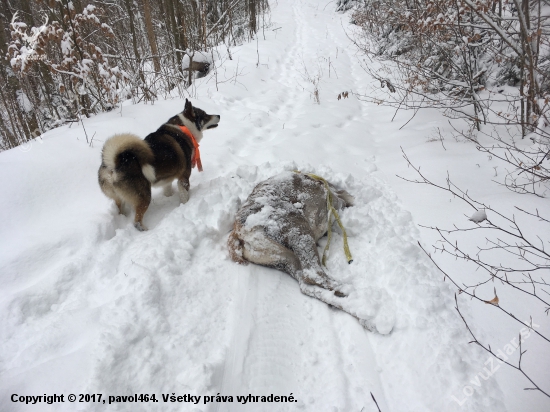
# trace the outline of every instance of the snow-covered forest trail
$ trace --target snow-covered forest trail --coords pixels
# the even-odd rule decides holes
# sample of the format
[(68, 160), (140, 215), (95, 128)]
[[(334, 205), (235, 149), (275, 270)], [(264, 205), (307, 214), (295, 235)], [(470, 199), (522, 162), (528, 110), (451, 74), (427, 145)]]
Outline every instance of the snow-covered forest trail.
[[(221, 114), (220, 128), (206, 132), (201, 148), (205, 172), (191, 175), (191, 201), (179, 206), (177, 195), (165, 199), (158, 190), (143, 223), (151, 230), (137, 233), (128, 217), (116, 215), (115, 206), (100, 193), (96, 180), (102, 142), (115, 132), (133, 132), (143, 137), (184, 107), (180, 99), (161, 101), (152, 106), (130, 106), (86, 120), (87, 135), (96, 135), (93, 149), (86, 146), (83, 129), (63, 127), (47, 133), (42, 144), (36, 143), (28, 151), (14, 150), (0, 154), (1, 209), (10, 217), (0, 225), (4, 245), (0, 254), (3, 288), (0, 297), (0, 409), (8, 411), (131, 411), (377, 411), (371, 392), (383, 411), (504, 411), (496, 380), (485, 381), (460, 407), (463, 387), (486, 359), (466, 346), (467, 334), (452, 306), (453, 294), (416, 244), (419, 234), (409, 212), (403, 209), (388, 184), (375, 175), (377, 147), (384, 136), (372, 107), (353, 98), (337, 100), (338, 93), (355, 90), (370, 80), (360, 68), (346, 34), (347, 18), (335, 13), (325, 2), (280, 0), (272, 5), (272, 25), (255, 42), (235, 48), (218, 73), (218, 86), (213, 76), (197, 82), (192, 102), (210, 113)], [(365, 331), (353, 317), (301, 294), (295, 281), (282, 272), (252, 265), (239, 267), (228, 258), (226, 241), (236, 209), (258, 182), (281, 171), (298, 169), (316, 172), (353, 193), (357, 205), (342, 213), (355, 262), (346, 264), (339, 235), (334, 236), (327, 272), (350, 288), (349, 305), (372, 320), (382, 334)], [(24, 405), (9, 401), (12, 393), (23, 395), (62, 393), (117, 395), (155, 393), (159, 403)], [(181, 395), (293, 395), (297, 403), (242, 403), (234, 402), (163, 403), (161, 393)], [(315, 87), (321, 104), (315, 103)]]

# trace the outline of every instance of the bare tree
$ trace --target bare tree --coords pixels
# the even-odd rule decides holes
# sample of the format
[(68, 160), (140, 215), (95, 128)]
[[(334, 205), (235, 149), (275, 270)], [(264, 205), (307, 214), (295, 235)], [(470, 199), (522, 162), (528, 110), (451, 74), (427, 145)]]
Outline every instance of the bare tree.
[[(403, 178), (407, 181), (430, 186), (443, 191), (460, 200), (471, 209), (470, 224), (456, 225), (451, 228), (442, 228), (435, 226), (423, 226), (438, 233), (439, 239), (433, 246), (433, 254), (425, 249), (420, 242), (418, 244), (443, 275), (443, 279), (450, 282), (456, 289), (458, 294), (486, 304), (491, 308), (520, 325), (527, 334), (533, 333), (543, 344), (550, 345), (550, 336), (536, 329), (532, 319), (526, 320), (509, 308), (511, 301), (499, 299), (497, 290), (507, 289), (507, 296), (529, 303), (532, 308), (541, 312), (533, 314), (538, 318), (550, 312), (550, 252), (548, 251), (550, 227), (550, 219), (536, 210), (529, 211), (519, 207), (514, 208), (523, 218), (519, 219), (514, 214), (508, 215), (489, 205), (473, 198), (464, 190), (455, 185), (448, 175), (443, 185), (433, 182), (422, 173), (419, 167), (415, 166), (403, 151), (404, 157), (408, 164), (416, 173), (417, 177), (413, 179)], [(531, 386), (524, 389), (537, 391), (550, 398), (550, 388), (546, 382), (538, 382), (532, 376), (532, 370), (528, 370), (522, 362), (526, 350), (521, 346), (525, 340), (525, 336), (519, 335), (519, 357), (516, 363), (511, 359), (505, 359), (492, 349), (491, 344), (482, 342), (475, 334), (469, 322), (460, 310), (458, 299), (455, 294), (455, 308), (472, 337), (471, 341), (489, 353), (500, 361), (517, 370), (530, 382)], [(439, 253), (465, 263), (466, 267), (459, 270), (446, 268), (441, 265), (436, 257)], [(476, 273), (474, 281), (461, 282), (459, 273), (465, 270)], [(466, 235), (477, 239), (474, 250), (467, 244)], [(488, 285), (493, 293), (488, 297)], [(533, 231), (529, 227), (539, 228)]]
[(148, 39), (151, 50), (154, 67), (155, 72), (158, 73), (160, 72), (160, 60), (158, 55), (158, 51), (156, 42), (156, 38), (153, 27), (152, 21), (151, 8), (149, 0), (143, 0), (144, 16), (145, 23), (147, 34)]
[[(520, 127), (522, 138), (531, 133), (547, 135), (543, 130), (549, 125), (549, 68), (546, 62), (550, 60), (550, 17), (542, 12), (545, 0), (528, 1), (524, 0), (495, 1), (467, 0), (398, 0), (394, 1), (367, 1), (358, 6), (352, 16), (352, 21), (362, 29), (354, 35), (354, 41), (366, 55), (383, 63), (387, 66), (375, 71), (366, 64), (364, 68), (380, 81), (381, 87), (392, 84), (383, 98), (385, 103), (401, 108), (434, 107), (442, 109), (450, 116), (467, 118), (479, 132), (484, 124), (516, 125)], [(507, 84), (517, 87), (516, 91), (507, 92), (502, 86)], [(502, 109), (501, 103), (507, 103), (508, 109)], [(388, 71), (394, 74), (390, 80)]]
[[(87, 116), (114, 108), (121, 100), (150, 101), (176, 93), (181, 96), (188, 95), (187, 88), (196, 76), (204, 76), (212, 62), (198, 60), (198, 55), (205, 59), (217, 45), (243, 42), (251, 39), (259, 28), (260, 15), (269, 11), (267, 0), (161, 0), (157, 2), (126, 0), (103, 2), (92, 0), (58, 0), (50, 2), (37, 2), (26, 0), (3, 1), (0, 11), (0, 51), (7, 59), (0, 59), (0, 81), (7, 86), (0, 89), (0, 150), (13, 147), (39, 135), (44, 131), (67, 122), (78, 121), (80, 115)], [(184, 64), (186, 55), (190, 57), (188, 63)]]

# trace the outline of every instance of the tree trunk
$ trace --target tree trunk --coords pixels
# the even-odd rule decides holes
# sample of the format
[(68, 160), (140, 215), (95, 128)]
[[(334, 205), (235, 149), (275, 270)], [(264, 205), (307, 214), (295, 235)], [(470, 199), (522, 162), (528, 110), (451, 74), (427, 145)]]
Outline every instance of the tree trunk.
[[(175, 6), (174, 2), (179, 0), (167, 0), (166, 4), (167, 6), (167, 13), (168, 19), (170, 23), (170, 29), (174, 42), (174, 49), (180, 49), (181, 47), (180, 35), (179, 31), (178, 24), (175, 17), (178, 11), (177, 4)], [(177, 66), (178, 71), (183, 74), (183, 71), (181, 63), (182, 58), (182, 54), (175, 51)]]
[(159, 59), (158, 52), (154, 30), (152, 22), (150, 2), (149, 0), (143, 0), (144, 13), (145, 25), (148, 39), (153, 57), (154, 71), (158, 74), (160, 71), (160, 63)]
[(251, 37), (252, 38), (254, 38), (254, 36), (257, 31), (256, 17), (257, 17), (255, 0), (249, 0), (249, 11), (250, 15), (249, 26)]
[(135, 30), (133, 14), (131, 6), (130, 0), (125, 0), (125, 5), (127, 10), (129, 21), (133, 47), (134, 51), (135, 57), (137, 60), (138, 64), (140, 64), (140, 55), (139, 50), (137, 44), (137, 39)]

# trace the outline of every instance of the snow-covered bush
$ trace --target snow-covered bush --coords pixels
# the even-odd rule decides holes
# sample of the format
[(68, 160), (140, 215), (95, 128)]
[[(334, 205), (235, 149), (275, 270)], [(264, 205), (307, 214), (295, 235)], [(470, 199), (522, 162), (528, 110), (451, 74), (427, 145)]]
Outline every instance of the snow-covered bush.
[(340, 12), (346, 11), (349, 10), (355, 6), (359, 1), (357, 0), (338, 0), (336, 4), (337, 4), (337, 6), (336, 10)]
[[(380, 84), (383, 96), (363, 96), (401, 108), (436, 107), (452, 118), (463, 118), (470, 122), (473, 130), (459, 133), (477, 144), (479, 149), (504, 160), (512, 166), (505, 183), (510, 189), (522, 193), (545, 194), (550, 176), (550, 168), (547, 156), (550, 151), (550, 18), (549, 7), (544, 1), (510, 0), (501, 1), (465, 0), (403, 0), (391, 1), (367, 0), (353, 11), (352, 20), (360, 29), (355, 34), (355, 42), (364, 53), (380, 62), (381, 66), (364, 66)], [(495, 142), (485, 146), (480, 145), (476, 133), (491, 137)], [(527, 148), (520, 140), (528, 136), (535, 144)]]
[(149, 0), (117, 0), (106, 2), (54, 0), (34, 2), (10, 1), (0, 15), (0, 53), (7, 59), (0, 59), (0, 83), (7, 85), (0, 93), (0, 150), (17, 146), (51, 128), (67, 122), (78, 121), (80, 117), (112, 109), (122, 100), (131, 99), (135, 102), (150, 101), (170, 95), (185, 96), (196, 71), (201, 76), (207, 73), (211, 65), (191, 64), (191, 70), (185, 70), (184, 59), (201, 54), (209, 55), (214, 46), (224, 43), (228, 46), (251, 40), (262, 26), (269, 8), (267, 0), (164, 0), (156, 2)]
[[(480, 126), (491, 122), (518, 123), (522, 128), (522, 135), (545, 128), (548, 124), (549, 100), (550, 17), (547, 12), (548, 6), (541, 0), (531, 2), (524, 0), (495, 1), (471, 0), (417, 0), (412, 2), (404, 0), (390, 1), (367, 0), (353, 12), (352, 20), (362, 29), (356, 38), (361, 49), (369, 55), (398, 67), (398, 74), (390, 81), (401, 93), (393, 100), (411, 106), (428, 105), (438, 107), (470, 120), (480, 130)], [(503, 110), (491, 103), (506, 100), (510, 110)], [(502, 96), (502, 85), (511, 85), (518, 88)], [(372, 72), (381, 82), (385, 76)]]
[[(104, 11), (92, 5), (88, 5), (81, 13), (77, 13), (73, 7), (61, 4), (62, 15), (59, 21), (45, 22), (39, 27), (28, 28), (26, 24), (18, 20), (17, 13), (13, 16), (11, 24), (12, 39), (8, 48), (11, 66), (15, 72), (23, 76), (29, 74), (38, 66), (46, 67), (50, 70), (49, 77), (56, 87), (51, 100), (40, 98), (40, 103), (52, 104), (58, 115), (58, 120), (74, 117), (75, 113), (80, 111), (87, 116), (94, 113), (112, 108), (119, 100), (119, 82), (127, 79), (127, 75), (117, 66), (110, 63), (100, 48), (92, 40), (90, 34), (95, 31), (107, 40), (115, 37), (111, 28), (100, 20)], [(47, 129), (54, 126), (45, 115), (43, 128)]]

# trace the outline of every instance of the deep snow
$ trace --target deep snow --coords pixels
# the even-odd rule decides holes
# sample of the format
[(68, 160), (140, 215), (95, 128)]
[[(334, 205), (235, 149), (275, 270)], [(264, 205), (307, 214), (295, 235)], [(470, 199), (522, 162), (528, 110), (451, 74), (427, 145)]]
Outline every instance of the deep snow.
[[(259, 33), (259, 41), (236, 47), (217, 74), (197, 81), (191, 96), (194, 105), (223, 117), (217, 130), (207, 131), (201, 145), (204, 172), (191, 174), (191, 201), (181, 206), (177, 194), (167, 199), (157, 189), (143, 223), (151, 230), (141, 233), (132, 228), (132, 216), (117, 216), (115, 205), (100, 192), (97, 181), (101, 144), (114, 133), (129, 132), (143, 137), (184, 107), (182, 99), (162, 100), (153, 105), (128, 105), (84, 121), (88, 135), (95, 138), (88, 146), (81, 126), (55, 128), (30, 145), (0, 153), (0, 208), (2, 212), (0, 262), (3, 286), (0, 295), (0, 410), (5, 411), (172, 411), (377, 411), (371, 392), (383, 411), (484, 411), (527, 410), (542, 411), (549, 405), (539, 394), (525, 391), (505, 369), (476, 385), (469, 383), (486, 366), (487, 354), (468, 344), (469, 336), (454, 309), (454, 291), (417, 245), (418, 239), (429, 245), (434, 235), (417, 229), (417, 222), (438, 224), (460, 221), (469, 211), (442, 195), (396, 179), (395, 175), (408, 173), (399, 145), (430, 174), (443, 177), (447, 169), (480, 196), (492, 196), (505, 204), (508, 195), (503, 188), (489, 193), (486, 184), (494, 171), (469, 144), (449, 141), (445, 152), (439, 142), (429, 141), (435, 127), (445, 128), (446, 122), (436, 112), (425, 112), (400, 131), (411, 113), (400, 113), (392, 124), (393, 110), (351, 98), (336, 100), (341, 91), (359, 91), (372, 82), (361, 68), (346, 33), (348, 17), (334, 12), (326, 2), (281, 0), (272, 5), (272, 26)], [(318, 173), (354, 194), (357, 204), (341, 214), (355, 262), (346, 264), (338, 234), (332, 241), (327, 273), (356, 291), (353, 304), (382, 325), (394, 327), (392, 333), (384, 336), (364, 330), (354, 318), (300, 293), (297, 282), (285, 273), (253, 265), (238, 266), (229, 259), (225, 244), (237, 208), (258, 182), (282, 171), (296, 169)], [(12, 395), (61, 394), (99, 394), (108, 395), (156, 394), (159, 403), (23, 405), (9, 401)], [(181, 395), (294, 395), (298, 403), (206, 403), (163, 403), (161, 393)], [(481, 322), (488, 337), (496, 334), (490, 313)], [(474, 177), (460, 177), (466, 167), (476, 170)], [(313, 79), (318, 85), (320, 104), (315, 104)], [(510, 339), (517, 335), (518, 325), (508, 325)], [(476, 390), (471, 397), (462, 392), (467, 384)], [(540, 371), (549, 363), (539, 352)], [(468, 315), (480, 308), (463, 308)]]

